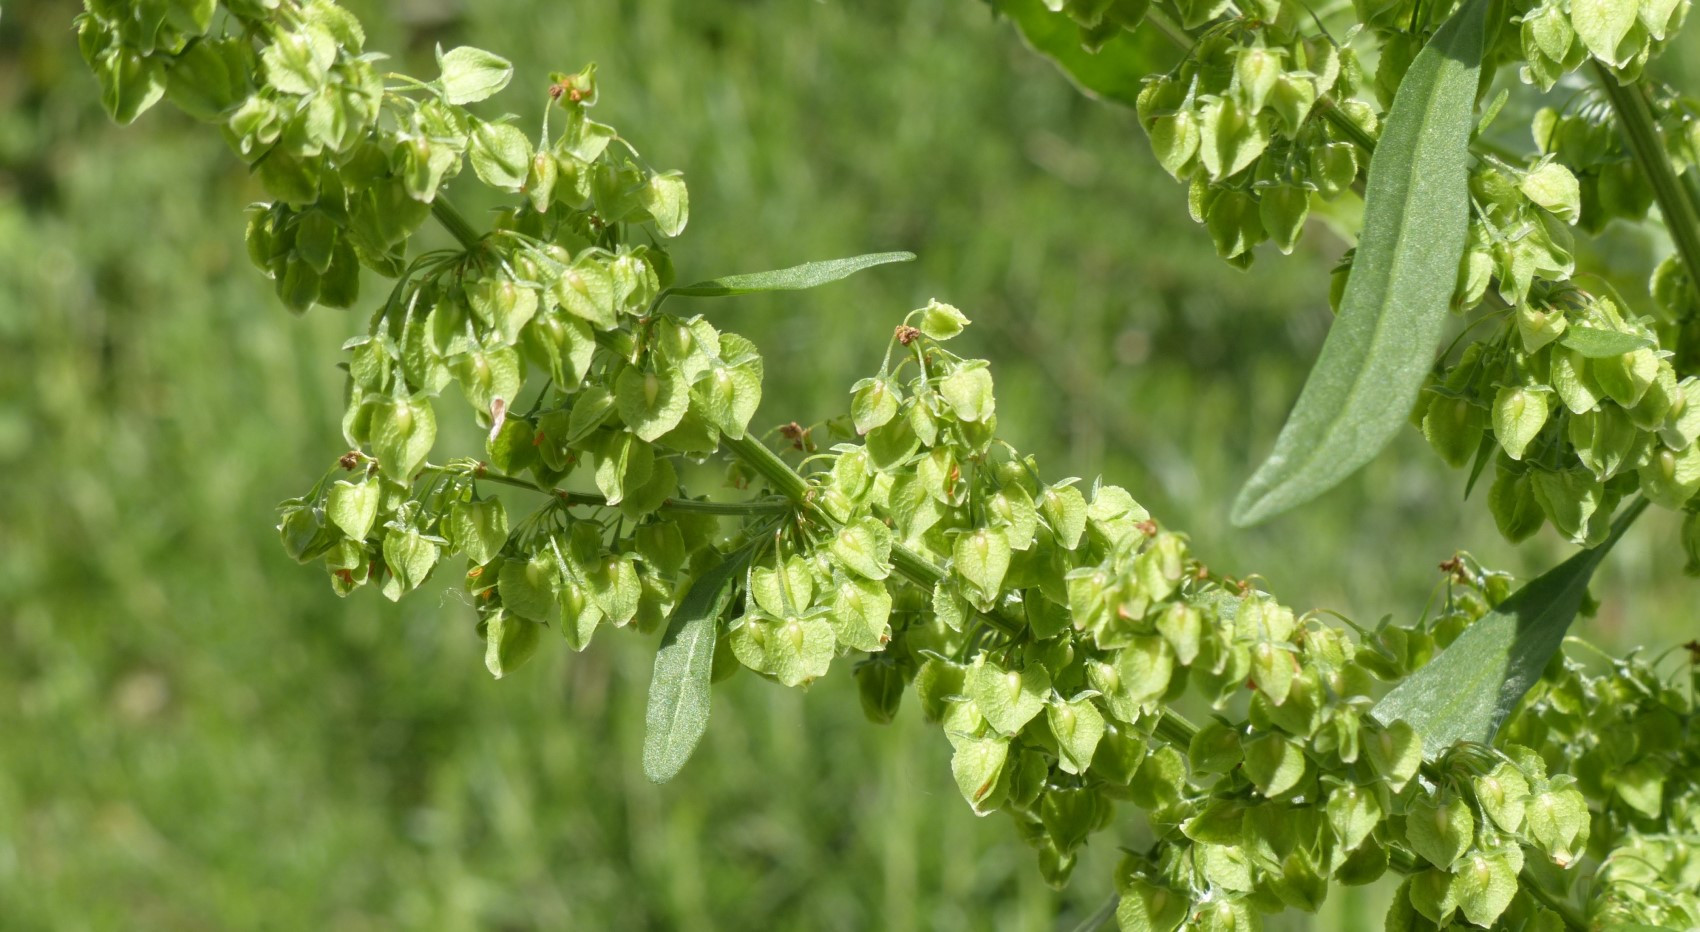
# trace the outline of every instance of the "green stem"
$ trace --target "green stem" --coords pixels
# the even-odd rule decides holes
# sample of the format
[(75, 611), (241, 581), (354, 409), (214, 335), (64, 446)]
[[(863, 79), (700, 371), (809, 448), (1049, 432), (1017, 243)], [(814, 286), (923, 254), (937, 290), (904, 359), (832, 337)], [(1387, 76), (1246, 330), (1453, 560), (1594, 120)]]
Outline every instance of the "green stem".
[(743, 437), (735, 439), (723, 436), (723, 446), (746, 465), (767, 480), (775, 490), (796, 504), (808, 504), (808, 484), (801, 476), (763, 443), (746, 433)]
[(1559, 916), (1567, 928), (1581, 932), (1587, 932), (1590, 928), (1587, 920), (1581, 909), (1567, 899), (1562, 899), (1554, 895), (1543, 887), (1526, 865), (1519, 874), (1520, 886), (1544, 906)]
[(1115, 915), (1119, 900), (1119, 894), (1112, 893), (1104, 903), (1075, 927), (1074, 932), (1096, 932)]
[(1602, 66), (1596, 61), (1594, 65), (1598, 84), (1609, 99), (1636, 162), (1652, 188), (1668, 231), (1691, 281), (1700, 283), (1700, 214), (1676, 175), (1659, 132), (1644, 85), (1623, 86)]
[(1388, 849), (1389, 869), (1401, 874), (1408, 875), (1426, 867), (1413, 853), (1405, 849), (1389, 846)]
[(1154, 735), (1169, 744), (1185, 752), (1198, 730), (1195, 725), (1178, 714), (1168, 709), (1163, 709), (1153, 731)]
[(1346, 114), (1330, 94), (1319, 97), (1315, 106), (1331, 124), (1355, 144), (1367, 155), (1373, 155), (1376, 147), (1376, 140)]
[[(770, 498), (744, 502), (719, 502), (669, 498), (663, 501), (658, 510), (719, 516), (741, 516), (782, 513), (794, 507), (788, 499)], [(482, 463), (471, 472), (476, 479), (548, 495), (574, 506), (611, 507), (605, 496), (543, 486), (525, 479), (492, 472)], [(427, 465), (424, 470), (453, 474), (463, 474), (451, 468)]]
[(483, 237), (474, 229), (448, 200), (440, 190), (432, 201), (431, 209), (433, 215), (443, 227), (451, 233), (464, 249), (471, 250), (478, 246)]

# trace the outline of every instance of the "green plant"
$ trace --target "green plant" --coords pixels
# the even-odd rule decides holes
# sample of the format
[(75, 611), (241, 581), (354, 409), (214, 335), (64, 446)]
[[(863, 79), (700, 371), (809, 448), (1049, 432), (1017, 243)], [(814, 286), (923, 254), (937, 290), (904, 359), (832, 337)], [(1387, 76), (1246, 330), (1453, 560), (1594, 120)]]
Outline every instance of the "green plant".
[[(1115, 911), (1125, 928), (1242, 928), (1281, 908), (1315, 909), (1330, 885), (1406, 875), (1388, 925), (1538, 927), (1637, 922), (1679, 927), (1700, 921), (1694, 890), (1694, 700), (1658, 665), (1634, 657), (1599, 668), (1557, 652), (1596, 564), (1644, 506), (1608, 507), (1633, 490), (1672, 508), (1692, 500), (1687, 373), (1651, 351), (1661, 334), (1563, 281), (1564, 216), (1589, 213), (1575, 171), (1479, 159), (1474, 217), (1431, 223), (1463, 190), (1478, 78), (1502, 60), (1498, 10), (1474, 0), (1419, 54), (1434, 9), (1362, 14), (1383, 45), (1376, 88), (1393, 101), (1385, 120), (1352, 93), (1362, 78), (1353, 56), (1283, 7), (1257, 19), (1194, 8), (1167, 32), (1206, 27), (1178, 73), (1149, 82), (1136, 98), (1165, 167), (1192, 180), (1193, 206), (1228, 259), (1244, 264), (1265, 232), (1290, 249), (1315, 193), (1349, 198), (1369, 149), (1365, 225), (1331, 345), (1242, 515), (1251, 520), (1314, 495), (1372, 454), (1421, 389), (1448, 305), (1475, 306), (1497, 278), (1501, 337), (1471, 344), (1419, 404), (1425, 430), (1443, 452), (1503, 456), (1492, 506), (1594, 546), (1519, 590), (1463, 555), (1448, 565), (1443, 602), (1414, 624), (1363, 630), (1290, 610), (1247, 581), (1210, 572), (1120, 487), (1046, 478), (1034, 460), (998, 439), (991, 371), (947, 349), (968, 318), (934, 301), (899, 324), (877, 374), (854, 385), (848, 415), (781, 429), (790, 461), (750, 433), (765, 365), (751, 342), (674, 311), (680, 299), (810, 287), (904, 255), (886, 254), (678, 286), (665, 245), (689, 219), (683, 178), (650, 168), (628, 141), (588, 116), (598, 94), (594, 68), (553, 78), (537, 143), (509, 120), (485, 121), (468, 109), (508, 84), (508, 63), (476, 48), (441, 52), (435, 81), (379, 74), (356, 19), (321, 2), (90, 4), (78, 33), (112, 116), (127, 121), (163, 97), (221, 127), (274, 199), (250, 213), (249, 250), (291, 309), (355, 304), (362, 267), (398, 281), (349, 349), (348, 451), (308, 494), (283, 504), (279, 531), (293, 557), (323, 564), (339, 594), (371, 585), (395, 600), (459, 553), (494, 676), (525, 663), (551, 626), (579, 650), (604, 626), (660, 632), (644, 768), (658, 781), (678, 772), (707, 723), (709, 684), (744, 667), (789, 686), (807, 684), (850, 653), (868, 717), (888, 721), (909, 687), (952, 744), (955, 780), (975, 812), (1008, 812), (1052, 883), (1066, 882), (1079, 850), (1124, 801), (1148, 814), (1157, 843), (1124, 859)], [(1604, 425), (1578, 439), (1534, 418), (1544, 382), (1497, 386), (1491, 430), (1467, 391), (1491, 363), (1537, 374), (1531, 354), (1556, 345), (1584, 358), (1572, 387), (1640, 432), (1624, 450)], [(441, 392), (458, 385), (485, 440), (483, 456), (431, 464)], [(467, 161), (481, 183), (514, 196), (487, 233), (476, 230), (441, 192)], [(1066, 13), (1105, 49), (1149, 12), (1114, 6)], [(411, 235), (433, 214), (457, 246), (410, 256)], [(689, 494), (716, 471), (755, 497), (729, 501)], [(492, 485), (542, 496), (538, 509), (514, 522)], [(1654, 281), (1673, 308), (1685, 285), (1675, 265)], [(1181, 715), (1187, 694), (1210, 703), (1202, 726)], [(1608, 64), (1633, 78), (1644, 41)], [(1054, 31), (1061, 12), (1012, 11)], [(1688, 197), (1661, 154), (1670, 198)], [(1283, 72), (1286, 55), (1323, 68)], [(1283, 449), (1327, 451), (1297, 464)]]

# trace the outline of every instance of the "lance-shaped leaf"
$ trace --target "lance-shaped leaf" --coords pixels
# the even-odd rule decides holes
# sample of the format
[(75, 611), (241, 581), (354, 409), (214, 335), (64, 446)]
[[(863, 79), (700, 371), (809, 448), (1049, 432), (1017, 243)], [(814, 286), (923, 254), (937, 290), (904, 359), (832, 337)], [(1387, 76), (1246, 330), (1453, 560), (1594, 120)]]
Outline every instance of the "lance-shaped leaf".
[(710, 684), (718, 620), (730, 601), (734, 581), (741, 575), (753, 552), (748, 546), (729, 555), (694, 581), (672, 614), (655, 661), (646, 714), (646, 731), (643, 764), (646, 776), (655, 783), (667, 782), (680, 771), (705, 731), (710, 713)]
[(1482, 55), (1485, 0), (1471, 0), (1443, 25), (1414, 61), (1399, 88), (1369, 168), (1365, 200), (1365, 222), (1339, 312), (1297, 402), (1270, 455), (1239, 493), (1231, 517), (1236, 526), (1249, 526), (1322, 494), (1372, 459), (1404, 423), (1431, 365), (1445, 322), (1466, 241), (1468, 213), (1467, 160)]
[(1425, 758), (1433, 758), (1459, 741), (1490, 742), (1501, 724), (1540, 677), (1578, 612), (1594, 569), (1648, 503), (1642, 498), (1623, 511), (1604, 543), (1576, 554), (1531, 582), (1466, 629), (1439, 656), (1405, 680), (1374, 707), (1373, 716), (1384, 723), (1407, 722), (1422, 739)]
[(865, 269), (889, 263), (913, 261), (917, 256), (908, 252), (886, 252), (807, 263), (789, 268), (765, 272), (731, 275), (670, 289), (671, 294), (692, 297), (721, 297), (763, 292), (805, 290), (845, 278)]

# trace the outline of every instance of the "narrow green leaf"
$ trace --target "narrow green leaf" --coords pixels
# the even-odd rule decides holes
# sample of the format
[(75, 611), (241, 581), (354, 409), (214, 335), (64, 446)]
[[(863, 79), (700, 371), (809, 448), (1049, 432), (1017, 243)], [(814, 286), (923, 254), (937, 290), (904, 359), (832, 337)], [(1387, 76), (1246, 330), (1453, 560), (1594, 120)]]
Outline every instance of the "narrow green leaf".
[(646, 776), (655, 783), (667, 782), (680, 771), (705, 731), (710, 713), (710, 684), (718, 621), (731, 598), (734, 581), (741, 575), (753, 552), (748, 546), (729, 555), (694, 581), (672, 614), (656, 658), (648, 702), (643, 765)]
[(1472, 0), (1445, 23), (1416, 58), (1400, 86), (1370, 164), (1365, 199), (1365, 223), (1338, 316), (1274, 450), (1241, 491), (1231, 512), (1234, 525), (1250, 526), (1324, 493), (1373, 458), (1404, 423), (1427, 375), (1443, 329), (1466, 242), (1468, 213), (1467, 158), (1481, 63), (1486, 0)]
[(842, 279), (865, 269), (889, 263), (913, 261), (917, 256), (908, 252), (886, 252), (807, 263), (790, 268), (765, 272), (732, 275), (671, 289), (672, 294), (691, 297), (720, 297), (762, 292), (804, 290)]
[(1647, 503), (1643, 498), (1623, 511), (1606, 540), (1593, 549), (1582, 551), (1530, 582), (1468, 628), (1436, 658), (1403, 682), (1374, 707), (1372, 714), (1383, 723), (1407, 722), (1422, 739), (1425, 757), (1432, 758), (1460, 741), (1490, 742), (1498, 728), (1540, 676), (1576, 616), (1595, 568)]

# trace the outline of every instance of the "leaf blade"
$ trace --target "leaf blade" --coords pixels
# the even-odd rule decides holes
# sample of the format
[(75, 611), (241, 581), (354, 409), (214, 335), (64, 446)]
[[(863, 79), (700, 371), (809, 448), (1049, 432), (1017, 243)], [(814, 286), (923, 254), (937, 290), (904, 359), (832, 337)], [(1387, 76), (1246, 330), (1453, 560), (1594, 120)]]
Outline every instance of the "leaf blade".
[(1430, 368), (1448, 311), (1468, 229), (1467, 158), (1481, 67), (1486, 0), (1472, 0), (1445, 23), (1417, 57), (1400, 86), (1370, 165), (1366, 190), (1365, 224), (1338, 316), (1272, 452), (1239, 493), (1230, 516), (1235, 526), (1248, 527), (1324, 493), (1375, 457), (1402, 425)]
[(1414, 673), (1375, 705), (1371, 714), (1386, 725), (1402, 719), (1422, 738), (1425, 758), (1430, 759), (1461, 740), (1489, 743), (1500, 725), (1539, 678), (1577, 614), (1594, 570), (1648, 502), (1642, 498), (1622, 513), (1608, 538), (1595, 548), (1579, 552), (1516, 591), (1493, 611), (1477, 620), (1432, 661)]
[[(1148, 40), (1152, 30), (1118, 31), (1094, 52), (1082, 47), (1080, 29), (1070, 18), (1052, 12), (1039, 0), (990, 0), (990, 6), (1010, 21), (1027, 45), (1041, 56), (1048, 59), (1085, 95), (1106, 99), (1130, 107), (1135, 106), (1146, 76), (1169, 66), (1169, 50), (1157, 42)], [(1153, 60), (1163, 62), (1160, 69)]]
[(911, 252), (894, 251), (806, 263), (788, 268), (764, 272), (731, 275), (670, 289), (670, 294), (686, 297), (722, 297), (763, 292), (805, 290), (845, 278), (865, 269), (889, 263), (913, 261), (917, 256)]
[(681, 770), (706, 729), (710, 710), (710, 678), (719, 618), (730, 600), (734, 583), (754, 552), (749, 546), (726, 556), (694, 581), (673, 612), (656, 657), (646, 712), (643, 764), (646, 777), (657, 784), (669, 781)]

